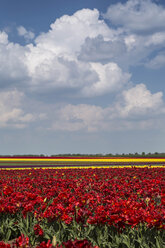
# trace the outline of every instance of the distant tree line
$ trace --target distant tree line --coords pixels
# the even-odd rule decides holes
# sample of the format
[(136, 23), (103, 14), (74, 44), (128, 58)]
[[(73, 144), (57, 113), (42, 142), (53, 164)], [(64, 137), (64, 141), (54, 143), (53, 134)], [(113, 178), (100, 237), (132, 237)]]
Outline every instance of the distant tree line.
[(41, 154), (36, 155), (38, 154), (15, 154), (13, 155), (0, 155), (0, 157), (45, 157), (46, 156), (47, 158), (47, 155)]
[(74, 154), (69, 153), (63, 154), (54, 154), (49, 156), (44, 154), (25, 154), (19, 155), (21, 154), (9, 155), (0, 155), (0, 157), (165, 157), (165, 153), (160, 153), (156, 152), (152, 153), (146, 153), (144, 152), (140, 153), (134, 152), (136, 153), (127, 153), (117, 154), (119, 153), (114, 154), (110, 153), (106, 154), (96, 153), (98, 154), (82, 154), (78, 153)]
[(127, 153), (117, 154), (119, 153), (114, 154), (110, 153), (106, 154), (100, 154), (102, 153), (96, 154), (59, 154), (51, 155), (51, 157), (59, 156), (59, 157), (61, 156), (66, 157), (64, 156), (69, 157), (73, 157), (71, 156), (80, 157), (89, 157), (87, 156), (92, 157), (165, 157), (165, 153), (157, 153), (159, 152), (151, 153), (146, 153), (144, 152), (140, 153), (134, 152), (136, 153)]

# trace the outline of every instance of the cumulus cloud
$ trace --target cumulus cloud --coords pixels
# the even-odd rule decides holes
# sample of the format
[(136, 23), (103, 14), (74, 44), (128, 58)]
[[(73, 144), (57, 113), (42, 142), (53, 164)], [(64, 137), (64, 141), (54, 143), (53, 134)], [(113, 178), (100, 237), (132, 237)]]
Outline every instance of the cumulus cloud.
[(158, 92), (153, 94), (148, 90), (144, 84), (139, 84), (127, 90), (124, 90), (121, 95), (121, 100), (116, 104), (116, 108), (120, 114), (121, 117), (136, 116), (136, 115), (141, 116), (145, 115), (146, 114), (156, 114), (165, 113), (165, 110), (163, 100), (163, 94), (162, 92)]
[(93, 96), (102, 95), (107, 93), (116, 91), (120, 89), (126, 84), (129, 82), (130, 78), (130, 74), (128, 73), (124, 73), (119, 67), (116, 63), (110, 63), (103, 65), (100, 63), (91, 63), (91, 65), (94, 71), (96, 71), (98, 75), (98, 81), (94, 83), (90, 86), (89, 85), (83, 88), (82, 93), (86, 96)]
[(98, 106), (85, 104), (73, 105), (69, 104), (64, 107), (58, 111), (58, 113), (59, 119), (55, 121), (52, 125), (51, 129), (56, 130), (57, 130), (77, 131), (82, 129), (86, 131), (96, 131), (102, 122), (100, 122), (104, 119), (103, 112), (104, 112), (102, 108)]
[(8, 41), (8, 35), (4, 32), (0, 32), (0, 61), (1, 59), (0, 68), (0, 86), (3, 87), (7, 87), (11, 84), (15, 82), (15, 83), (26, 80), (28, 76), (27, 73), (27, 69), (24, 62), (25, 60), (25, 56), (26, 48)]
[(164, 48), (165, 34), (164, 32), (156, 32), (152, 34), (144, 35), (139, 35), (131, 33), (126, 33), (124, 29), (123, 32), (114, 36), (111, 40), (105, 40), (103, 36), (99, 35), (94, 38), (87, 38), (82, 46), (80, 51), (78, 55), (78, 60), (86, 62), (99, 62), (103, 64), (108, 64), (106, 63), (112, 62), (117, 63), (119, 67), (126, 71), (130, 71), (130, 67), (140, 65), (154, 52), (162, 48)]
[(48, 92), (53, 90), (64, 89), (81, 89), (84, 85), (93, 83), (97, 78), (96, 72), (91, 70), (90, 65), (80, 62), (73, 60), (69, 60), (62, 58), (56, 56), (49, 51), (43, 51), (37, 47), (29, 46), (30, 52), (28, 54), (25, 62), (28, 70), (28, 75), (31, 79), (29, 86), (32, 91), (44, 92), (44, 91)]
[[(164, 114), (164, 106), (162, 92), (153, 94), (148, 90), (144, 84), (135, 85), (131, 80), (131, 72), (130, 67), (138, 65), (145, 65), (151, 68), (159, 67), (164, 65), (164, 54), (157, 53), (158, 50), (163, 49), (165, 39), (164, 22), (164, 7), (150, 1), (136, 0), (130, 0), (123, 4), (120, 3), (110, 6), (106, 14), (106, 18), (109, 18), (113, 26), (108, 26), (104, 20), (100, 20), (98, 10), (83, 9), (78, 11), (71, 16), (65, 15), (58, 19), (52, 23), (48, 32), (42, 33), (31, 43), (28, 43), (34, 38), (34, 34), (29, 32), (22, 25), (18, 29), (18, 33), (29, 42), (24, 46), (8, 41), (8, 35), (4, 32), (0, 32), (0, 86), (3, 90), (1, 94), (1, 126), (16, 125), (20, 127), (25, 125), (36, 118), (40, 119), (53, 118), (50, 129), (57, 130), (77, 131), (80, 130), (95, 131), (104, 129), (106, 130), (128, 128), (133, 128), (135, 124), (131, 117), (135, 118), (140, 128), (148, 127), (149, 123), (146, 119), (159, 114)], [(32, 99), (36, 97), (40, 94), (40, 99), (43, 103), (42, 107), (34, 107), (36, 112), (33, 116), (21, 106), (21, 100), (26, 95)], [(51, 107), (44, 102), (45, 98), (41, 98), (42, 94), (45, 94), (47, 100), (52, 93), (55, 100), (57, 95), (59, 100), (62, 95), (66, 105), (62, 108), (54, 110), (55, 104)], [(110, 99), (118, 96), (117, 100), (107, 107), (97, 106), (94, 103), (98, 99), (95, 97), (107, 95), (108, 93)], [(9, 100), (13, 93), (20, 102), (14, 105), (15, 99), (12, 104)], [(77, 99), (78, 105), (69, 104), (71, 98)], [(93, 97), (93, 105), (84, 104), (85, 100), (89, 101)], [(156, 57), (149, 61), (148, 56), (154, 53)], [(23, 92), (7, 90), (14, 87), (17, 88)], [(160, 11), (157, 19), (153, 17), (158, 13), (158, 9)], [(27, 110), (30, 103), (27, 100)], [(51, 114), (47, 114), (51, 108), (52, 108)], [(118, 29), (118, 25), (123, 27)], [(44, 111), (39, 111), (44, 107)]]
[[(79, 104), (77, 105), (69, 104), (61, 108), (56, 112), (56, 116), (58, 116), (58, 119), (54, 120), (50, 128), (51, 130), (72, 131), (76, 131), (83, 130), (89, 132), (94, 132), (103, 130), (142, 129), (151, 128), (155, 127), (155, 123), (160, 121), (156, 118), (161, 114), (165, 114), (165, 108), (162, 97), (163, 97), (162, 92), (158, 92), (153, 94), (148, 90), (144, 84), (139, 84), (127, 90), (122, 91), (117, 99), (113, 104), (103, 108), (99, 106), (86, 104)], [(157, 125), (158, 128), (160, 125)]]
[[(94, 39), (98, 37), (104, 37), (105, 42), (113, 37), (114, 35), (111, 29), (107, 26), (103, 20), (99, 20), (99, 14), (98, 10), (82, 9), (84, 10), (77, 11), (73, 16), (64, 16), (58, 19), (51, 25), (51, 29), (49, 31), (38, 36), (35, 41), (35, 46), (31, 44), (26, 47), (30, 50), (26, 54), (25, 62), (28, 70), (28, 76), (32, 79), (30, 83), (30, 88), (34, 91), (38, 92), (51, 91), (54, 89), (77, 89), (77, 94), (83, 96), (95, 96), (104, 94), (106, 92), (112, 92), (118, 89), (129, 80), (131, 74), (123, 72), (117, 64), (113, 63), (108, 63), (105, 65), (92, 63), (78, 59), (77, 57), (86, 39)], [(115, 45), (114, 42), (111, 51)]]
[(96, 9), (92, 10), (88, 9), (83, 9), (76, 12), (71, 16), (65, 15), (60, 18), (58, 18), (55, 22), (51, 24), (49, 32), (40, 34), (35, 40), (36, 45), (43, 50), (47, 50), (52, 52), (57, 55), (68, 57), (72, 57), (73, 58), (80, 49), (82, 45), (87, 37), (93, 38), (99, 35), (103, 35), (107, 39), (113, 36), (113, 32), (109, 28), (104, 21), (99, 19), (99, 11)]
[[(110, 28), (104, 21), (99, 19), (99, 10), (82, 9), (78, 11), (71, 16), (65, 15), (58, 19), (50, 26), (50, 30), (46, 33), (43, 33), (36, 37), (34, 44), (31, 43), (24, 46), (14, 43), (8, 41), (8, 35), (4, 32), (0, 32), (0, 50), (1, 54), (0, 77), (0, 86), (5, 87), (11, 84), (16, 86), (21, 83), (21, 87), (27, 91), (31, 91), (37, 94), (44, 93), (46, 94), (56, 92), (60, 89), (68, 90), (68, 95), (86, 97), (93, 97), (113, 92), (120, 90), (124, 87), (129, 85), (131, 74), (129, 71), (130, 66), (134, 66), (145, 61), (149, 54), (153, 52), (158, 46), (162, 46), (164, 40), (164, 36), (162, 32), (143, 36), (136, 34), (129, 34), (123, 29), (118, 29)], [(18, 28), (20, 35), (24, 35), (28, 32), (23, 26)], [(129, 5), (131, 1), (128, 1), (125, 6)], [(145, 4), (141, 1), (141, 5)]]
[(119, 3), (112, 5), (108, 8), (107, 13), (103, 16), (106, 18), (110, 20), (113, 24), (121, 26), (132, 32), (142, 33), (147, 32), (151, 32), (161, 30), (165, 30), (165, 25), (164, 27), (165, 19), (165, 9), (162, 5), (157, 4), (150, 0), (129, 0), (125, 3)]
[[(107, 83), (103, 81), (108, 76), (102, 77), (96, 70), (99, 68), (85, 61), (81, 61), (77, 59), (78, 53), (81, 49), (81, 47), (87, 38), (94, 38), (100, 36), (104, 37), (104, 42), (114, 36), (112, 30), (106, 25), (104, 21), (99, 19), (99, 14), (98, 10), (83, 9), (70, 16), (65, 15), (58, 19), (52, 24), (50, 29), (47, 33), (43, 33), (35, 39), (35, 44), (29, 44), (23, 46), (9, 42), (5, 33), (1, 35), (2, 44), (1, 51), (3, 62), (0, 69), (0, 74), (4, 84), (8, 78), (8, 83), (16, 83), (21, 80), (22, 86), (25, 85), (26, 89), (38, 93), (61, 89), (76, 89), (78, 95), (82, 95), (87, 96), (84, 93), (89, 91), (91, 87), (96, 84), (96, 88), (104, 88)], [(25, 28), (21, 26), (18, 29), (19, 34), (24, 36), (29, 34)], [(108, 89), (109, 92), (115, 88), (115, 77), (113, 74), (111, 85)], [(111, 72), (113, 69), (108, 65), (104, 66), (105, 70), (105, 74), (107, 74), (109, 69)], [(99, 89), (95, 91), (94, 96), (99, 95)], [(100, 90), (100, 94), (102, 95), (104, 90)], [(116, 83), (116, 88), (118, 88), (118, 80)]]
[(17, 29), (18, 33), (19, 36), (23, 36), (27, 42), (28, 42), (34, 39), (35, 35), (32, 31), (27, 31), (25, 27), (21, 26), (20, 25)]
[(122, 55), (125, 53), (126, 53), (126, 45), (123, 39), (121, 38), (117, 38), (114, 40), (110, 40), (108, 41), (103, 39), (105, 38), (101, 35), (96, 36), (98, 37), (92, 38), (87, 37), (81, 48), (80, 55), (79, 53), (78, 59), (83, 61), (90, 62), (96, 62), (107, 63), (111, 61), (116, 62), (120, 60)]
[(21, 128), (25, 127), (27, 123), (32, 121), (34, 120), (34, 116), (30, 113), (25, 113), (21, 106), (23, 98), (24, 98), (24, 94), (15, 89), (13, 90), (11, 90), (0, 92), (0, 127), (8, 127)]

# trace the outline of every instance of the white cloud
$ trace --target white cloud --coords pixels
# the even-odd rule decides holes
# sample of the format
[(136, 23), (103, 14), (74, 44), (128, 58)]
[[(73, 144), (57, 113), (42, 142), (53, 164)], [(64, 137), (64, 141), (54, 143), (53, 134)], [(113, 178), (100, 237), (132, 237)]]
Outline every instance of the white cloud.
[(137, 116), (135, 115), (141, 116), (149, 114), (156, 114), (165, 113), (165, 110), (163, 100), (163, 94), (162, 92), (158, 92), (154, 94), (153, 94), (148, 90), (144, 84), (139, 84), (134, 87), (129, 89), (122, 92), (120, 101), (116, 104), (116, 108), (121, 116), (122, 117)]
[(116, 33), (112, 40), (105, 40), (103, 36), (99, 35), (94, 38), (87, 38), (81, 48), (81, 50), (78, 56), (78, 60), (86, 62), (98, 62), (104, 64), (115, 63), (125, 71), (129, 71), (131, 66), (135, 66), (140, 65), (147, 59), (149, 55), (164, 47), (165, 36), (165, 32), (155, 32), (154, 34), (142, 35), (125, 32), (124, 28), (121, 34)]
[(136, 49), (137, 43), (137, 37), (134, 35), (132, 34), (125, 37), (125, 43), (127, 47), (128, 51), (130, 51), (134, 49)]
[(0, 85), (4, 87), (5, 87), (12, 83), (16, 82), (16, 83), (21, 81), (19, 80), (25, 81), (28, 77), (27, 73), (27, 69), (25, 63), (25, 57), (26, 47), (23, 47), (18, 44), (14, 44), (14, 43), (8, 41), (8, 37), (6, 33), (2, 32), (1, 34), (0, 32), (0, 62), (1, 60), (0, 67)]
[(82, 130), (89, 132), (116, 130), (126, 130), (154, 128), (159, 128), (161, 122), (159, 123), (160, 119), (161, 119), (160, 115), (165, 114), (165, 108), (162, 97), (163, 96), (162, 92), (158, 92), (153, 94), (148, 90), (144, 84), (140, 84), (127, 90), (125, 90), (120, 94), (118, 99), (113, 104), (109, 106), (104, 108), (99, 106), (86, 104), (76, 104), (78, 105), (69, 104), (58, 109), (55, 113), (56, 118), (52, 119), (52, 124), (50, 128), (51, 130), (72, 131), (70, 132)]
[(149, 36), (145, 43), (146, 46), (154, 45), (157, 46), (163, 45), (164, 47), (165, 37), (165, 32), (155, 32), (155, 33)]
[(165, 53), (163, 52), (164, 53), (160, 53), (157, 55), (147, 63), (146, 62), (146, 67), (153, 69), (157, 69), (161, 68), (165, 66)]
[(164, 49), (165, 45), (165, 32), (154, 32), (156, 33), (146, 35), (128, 34), (124, 36), (124, 41), (127, 49), (126, 50), (117, 61), (117, 62), (120, 66), (124, 65), (128, 65), (127, 67), (129, 71), (131, 66), (144, 65), (150, 56), (153, 56), (153, 53), (157, 54), (160, 50)]
[[(82, 9), (84, 10), (77, 11), (74, 15), (70, 16), (65, 15), (58, 19), (51, 25), (51, 29), (49, 31), (38, 36), (35, 41), (35, 46), (31, 44), (26, 46), (25, 57), (23, 62), (26, 66), (30, 89), (37, 92), (46, 92), (58, 89), (76, 89), (78, 94), (83, 91), (88, 93), (88, 87), (97, 83), (100, 76), (94, 67), (89, 63), (77, 60), (78, 53), (77, 52), (81, 50), (81, 47), (87, 37), (91, 39), (100, 35), (104, 36), (104, 40), (109, 39), (113, 36), (113, 32), (108, 27), (103, 20), (99, 20), (99, 14), (98, 10)], [(96, 95), (103, 94), (103, 90), (99, 92), (97, 89), (97, 94), (93, 94)], [(113, 75), (113, 87), (115, 89), (115, 79)], [(102, 78), (100, 84), (106, 84)], [(106, 75), (108, 70), (108, 65), (103, 67), (106, 68)]]
[(104, 118), (104, 111), (101, 107), (93, 105), (81, 104), (77, 105), (73, 105), (69, 104), (64, 107), (58, 111), (58, 113), (59, 119), (55, 121), (54, 122), (51, 128), (51, 129), (56, 130), (57, 130), (77, 131), (82, 129), (86, 131), (97, 131), (99, 126), (101, 125)]
[(2, 44), (7, 45), (8, 43), (8, 35), (4, 32), (0, 32), (0, 44)]
[(108, 63), (104, 65), (100, 63), (89, 63), (85, 61), (81, 61), (76, 58), (80, 53), (76, 53), (81, 50), (81, 47), (87, 38), (91, 39), (99, 36), (104, 37), (104, 41), (113, 37), (113, 33), (104, 22), (103, 20), (99, 20), (99, 13), (96, 9), (92, 10), (84, 9), (77, 12), (72, 16), (64, 16), (56, 20), (51, 26), (51, 30), (47, 33), (42, 34), (35, 39), (36, 47), (31, 44), (27, 46), (29, 49), (29, 54), (28, 52), (26, 62), (29, 74), (32, 79), (30, 86), (32, 90), (41, 91), (63, 88), (77, 89), (77, 93), (84, 96), (95, 96), (104, 94), (104, 93), (116, 91), (129, 81), (131, 75), (122, 71), (116, 63)]
[(80, 54), (78, 55), (78, 59), (83, 61), (90, 62), (100, 62), (104, 64), (111, 61), (119, 61), (119, 59), (126, 51), (126, 45), (123, 38), (121, 37), (115, 37), (115, 39), (106, 41), (102, 35), (98, 35), (97, 37), (93, 38), (86, 38), (86, 39), (81, 48)]
[(0, 92), (0, 127), (9, 127), (22, 128), (26, 126), (26, 123), (30, 122), (34, 120), (34, 116), (30, 113), (25, 113), (21, 107), (22, 101), (24, 97), (24, 95), (23, 93), (18, 91), (16, 89), (14, 90)]
[[(124, 29), (111, 29), (104, 21), (99, 19), (99, 14), (98, 10), (83, 9), (70, 16), (65, 15), (58, 19), (52, 24), (50, 29), (47, 33), (43, 33), (35, 39), (35, 44), (28, 44), (24, 46), (10, 42), (5, 32), (0, 33), (0, 51), (1, 55), (0, 74), (0, 85), (6, 88), (9, 84), (13, 84), (16, 88), (21, 83), (21, 87), (28, 91), (36, 92), (38, 94), (43, 93), (48, 94), (56, 91), (60, 89), (61, 94), (68, 89), (68, 95), (86, 97), (93, 97), (121, 90), (126, 86), (128, 87), (131, 75), (129, 72), (129, 67), (142, 63), (158, 46), (162, 47), (164, 39), (163, 32), (142, 36), (142, 35), (126, 33)], [(24, 35), (28, 32), (23, 26), (18, 28), (20, 35)]]
[(73, 58), (80, 49), (82, 45), (87, 37), (94, 38), (101, 34), (107, 39), (109, 39), (113, 36), (113, 32), (109, 28), (103, 20), (99, 20), (99, 11), (96, 9), (92, 10), (88, 9), (83, 9), (76, 12), (71, 16), (65, 15), (58, 19), (50, 26), (51, 28), (48, 33), (43, 33), (37, 37), (35, 41), (37, 46), (44, 51), (47, 50), (53, 52), (54, 54), (66, 57), (71, 57)]
[(128, 83), (130, 79), (130, 74), (128, 73), (124, 73), (119, 67), (116, 63), (110, 63), (103, 65), (100, 63), (91, 63), (91, 65), (94, 71), (96, 71), (98, 75), (98, 81), (93, 83), (91, 86), (87, 86), (83, 88), (82, 93), (86, 96), (93, 96), (102, 95), (111, 92), (117, 91), (121, 89), (124, 85), (128, 84)]
[(112, 5), (109, 6), (107, 13), (103, 16), (109, 19), (113, 24), (121, 26), (132, 32), (153, 32), (153, 31), (165, 29), (164, 22), (165, 24), (165, 9), (162, 5), (157, 4), (150, 0), (129, 0), (125, 3), (119, 3)]
[(19, 26), (17, 29), (18, 33), (19, 36), (23, 36), (28, 43), (29, 41), (34, 39), (35, 35), (32, 31), (27, 31), (23, 26)]
[(25, 61), (28, 71), (28, 75), (31, 79), (30, 83), (29, 85), (32, 91), (40, 92), (49, 91), (47, 92), (57, 89), (81, 89), (84, 85), (92, 83), (97, 77), (96, 72), (91, 70), (90, 65), (85, 63), (72, 60), (72, 61), (57, 57), (57, 56), (49, 51), (44, 51), (37, 47), (29, 46), (30, 51), (27, 55), (26, 62)]

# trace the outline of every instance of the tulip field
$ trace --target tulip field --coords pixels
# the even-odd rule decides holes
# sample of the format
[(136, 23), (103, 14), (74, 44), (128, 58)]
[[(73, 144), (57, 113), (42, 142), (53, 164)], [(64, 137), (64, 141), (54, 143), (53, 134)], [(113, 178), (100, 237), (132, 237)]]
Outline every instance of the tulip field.
[[(45, 167), (43, 162), (41, 167), (35, 165), (33, 160), (26, 162), (26, 166), (20, 166), (17, 158), (16, 162), (0, 160), (0, 248), (15, 248), (19, 247), (26, 248), (62, 247), (71, 248), (133, 248), (161, 248), (165, 247), (165, 167), (160, 160), (159, 165), (129, 166), (123, 165), (119, 166), (101, 166), (101, 161), (99, 166), (90, 165), (77, 167), (75, 166), (50, 166), (50, 161)], [(33, 165), (30, 168), (30, 161)]]
[(15, 168), (69, 168), (74, 168), (79, 167), (84, 168), (99, 167), (113, 167), (120, 166), (131, 167), (134, 165), (143, 166), (141, 167), (148, 166), (160, 166), (164, 167), (165, 162), (165, 158), (138, 158), (130, 158), (126, 157), (122, 158), (118, 157), (27, 157), (0, 157), (0, 168), (4, 168), (8, 169)]

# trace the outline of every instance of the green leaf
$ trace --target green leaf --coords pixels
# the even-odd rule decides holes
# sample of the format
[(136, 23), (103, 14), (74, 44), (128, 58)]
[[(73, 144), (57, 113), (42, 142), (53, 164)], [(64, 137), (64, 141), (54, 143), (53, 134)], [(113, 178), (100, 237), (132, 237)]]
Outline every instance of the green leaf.
[(157, 237), (155, 237), (156, 241), (156, 246), (157, 248), (161, 248), (160, 244)]
[(5, 241), (9, 241), (11, 234), (11, 229), (8, 229), (6, 236), (6, 237)]

